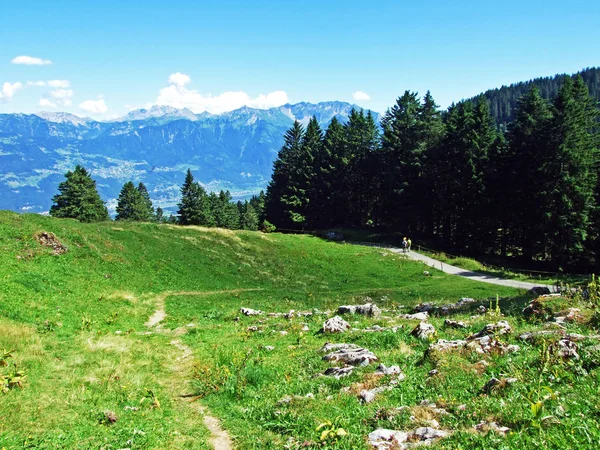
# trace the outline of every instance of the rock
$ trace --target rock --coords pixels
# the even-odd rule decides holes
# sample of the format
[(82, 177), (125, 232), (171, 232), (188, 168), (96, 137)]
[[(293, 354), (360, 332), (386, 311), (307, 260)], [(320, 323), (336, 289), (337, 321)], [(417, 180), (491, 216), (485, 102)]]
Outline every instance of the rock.
[(305, 398), (314, 398), (314, 394), (312, 393), (307, 393), (305, 396)]
[(428, 372), (429, 377), (437, 375), (439, 373), (437, 369), (432, 369), (432, 370)]
[(321, 331), (321, 332), (326, 333), (342, 333), (346, 331), (350, 328), (350, 324), (338, 316), (334, 316), (333, 318), (326, 320)]
[(579, 355), (577, 352), (578, 347), (576, 343), (568, 339), (562, 339), (552, 346), (552, 350), (560, 357), (564, 359), (580, 359)]
[(435, 343), (430, 345), (428, 351), (444, 352), (463, 348), (468, 342), (464, 340), (455, 340), (451, 341), (442, 339), (440, 339)]
[(267, 316), (270, 317), (283, 317), (284, 314), (283, 313), (271, 312), (273, 313), (268, 313)]
[(320, 351), (324, 353), (337, 350), (356, 350), (361, 349), (361, 347), (355, 344), (337, 343), (331, 343), (327, 342), (329, 343), (324, 344)]
[(431, 427), (419, 427), (409, 434), (408, 440), (412, 442), (416, 440), (415, 437), (423, 441), (432, 441), (436, 439), (443, 438), (449, 436), (449, 432), (443, 430), (439, 430)]
[(424, 322), (420, 322), (413, 330), (410, 334), (418, 339), (427, 340), (434, 335), (436, 331), (433, 325)]
[(414, 308), (413, 311), (417, 313), (424, 312), (430, 312), (435, 310), (436, 306), (432, 303), (421, 303)]
[(389, 375), (402, 374), (402, 371), (399, 366), (396, 365), (388, 367), (383, 364), (379, 364), (379, 365), (376, 369), (375, 374), (378, 375)]
[(246, 308), (242, 307), (240, 310), (241, 313), (247, 316), (253, 316), (260, 315), (264, 314), (264, 312), (259, 310), (249, 309), (251, 308)]
[(310, 329), (307, 325), (304, 325), (302, 329), (303, 332), (307, 332), (311, 330)]
[(550, 330), (538, 330), (540, 331), (527, 332), (520, 335), (519, 334), (519, 339), (531, 343), (533, 343), (538, 337), (551, 336), (556, 334), (556, 331)]
[(429, 314), (426, 312), (418, 312), (420, 313), (408, 314), (402, 314), (398, 316), (401, 318), (411, 320), (427, 321), (429, 318)]
[(495, 432), (499, 434), (504, 435), (508, 433), (511, 429), (507, 427), (501, 426), (494, 422), (483, 421), (473, 427), (477, 431), (485, 434), (491, 431)]
[(429, 271), (423, 271), (423, 275), (425, 276), (429, 276), (431, 275)]
[(336, 367), (328, 368), (324, 373), (325, 376), (329, 376), (333, 377), (337, 379), (348, 376), (352, 373), (354, 368), (351, 366), (347, 366), (343, 367)]
[(370, 317), (379, 317), (381, 314), (381, 310), (378, 306), (373, 303), (367, 303), (363, 305), (345, 305), (339, 307), (337, 313), (340, 314), (359, 314), (364, 315)]
[(505, 387), (512, 384), (516, 383), (518, 380), (515, 378), (504, 378), (501, 380), (497, 378), (493, 377), (486, 383), (482, 389), (483, 393), (487, 394), (491, 393), (494, 389)]
[(510, 333), (512, 329), (506, 320), (502, 320), (494, 324), (488, 324), (479, 332), (468, 337), (467, 336), (467, 340), (471, 340), (491, 335), (500, 335)]
[(258, 326), (249, 326), (247, 329), (247, 331), (252, 332), (258, 332), (260, 330)]
[(385, 327), (377, 326), (379, 325), (376, 325), (372, 326), (362, 330), (364, 332), (379, 332), (390, 331), (394, 333), (395, 333), (400, 329), (402, 329), (402, 326)]
[(374, 388), (373, 390), (365, 390), (361, 391), (359, 396), (360, 400), (364, 403), (370, 403), (374, 401), (376, 397), (377, 391), (376, 393)]
[(517, 345), (509, 345), (502, 343), (498, 340), (494, 339), (490, 336), (483, 336), (483, 337), (474, 339), (470, 341), (468, 341), (465, 347), (472, 350), (476, 351), (477, 353), (484, 354), (495, 353), (500, 354), (513, 353), (519, 351), (520, 347)]
[(532, 287), (528, 292), (530, 294), (539, 297), (539, 296), (551, 294), (550, 288), (543, 286)]
[(52, 248), (54, 255), (61, 255), (67, 252), (68, 248), (62, 244), (58, 238), (51, 232), (42, 231), (35, 234), (34, 237), (39, 243), (40, 245)]
[(485, 314), (487, 312), (487, 308), (485, 306), (481, 305), (477, 308), (477, 312), (480, 314)]
[(385, 429), (378, 429), (368, 434), (368, 441), (371, 446), (376, 449), (385, 450), (400, 449), (405, 447), (402, 444), (406, 442), (408, 438), (408, 434), (404, 432), (400, 431)]
[(272, 351), (276, 348), (273, 346), (267, 346), (269, 345), (263, 347), (263, 348), (268, 351)]
[(446, 327), (458, 329), (461, 328), (465, 328), (467, 327), (465, 323), (461, 321), (456, 321), (448, 319), (447, 318), (444, 322), (444, 326)]
[(284, 318), (289, 320), (294, 317), (295, 317), (295, 312), (294, 310), (290, 310), (289, 312), (284, 314)]
[(354, 366), (367, 366), (372, 362), (377, 361), (377, 357), (367, 349), (361, 347), (353, 349), (339, 349), (324, 356), (323, 359), (330, 362), (342, 362)]
[(104, 414), (104, 419), (105, 423), (107, 423), (112, 424), (117, 422), (118, 420), (118, 418), (116, 414), (112, 411), (106, 411)]

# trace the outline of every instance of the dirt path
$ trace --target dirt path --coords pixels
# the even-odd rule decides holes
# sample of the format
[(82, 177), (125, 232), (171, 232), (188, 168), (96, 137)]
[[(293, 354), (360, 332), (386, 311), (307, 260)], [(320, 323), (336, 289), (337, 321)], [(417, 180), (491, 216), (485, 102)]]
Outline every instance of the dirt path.
[(213, 295), (231, 293), (258, 291), (263, 290), (260, 288), (249, 288), (245, 289), (241, 288), (241, 289), (222, 290), (214, 291), (168, 291), (160, 294), (155, 297), (156, 309), (155, 311), (145, 324), (146, 327), (152, 328), (158, 325), (166, 318), (165, 303), (166, 298), (170, 296), (203, 295)]
[[(209, 442), (215, 450), (233, 450), (233, 444), (230, 436), (221, 426), (219, 419), (209, 414), (209, 410), (195, 399), (191, 400), (181, 397), (181, 393), (174, 393), (181, 401), (201, 415), (205, 427), (209, 430), (210, 434)], [(209, 291), (192, 291), (164, 292), (155, 297), (156, 305), (156, 309), (145, 324), (149, 328), (155, 328), (166, 334), (165, 331), (160, 330), (160, 323), (166, 318), (165, 303), (166, 298), (170, 296), (197, 295), (214, 295), (218, 294), (244, 292), (262, 290), (260, 289), (235, 289), (231, 290)], [(182, 353), (175, 358), (172, 368), (173, 374), (187, 374), (192, 370), (193, 362), (193, 350), (178, 339), (174, 339), (169, 343)], [(181, 381), (180, 376), (178, 381)]]
[(384, 249), (394, 253), (403, 255), (410, 259), (421, 262), (431, 267), (442, 271), (446, 273), (462, 277), (481, 282), (527, 290), (537, 287), (546, 287), (552, 291), (556, 291), (556, 286), (539, 283), (539, 284), (502, 278), (471, 271), (447, 264), (413, 251), (405, 253), (399, 248), (372, 244), (366, 244), (362, 243), (358, 245), (366, 245)]

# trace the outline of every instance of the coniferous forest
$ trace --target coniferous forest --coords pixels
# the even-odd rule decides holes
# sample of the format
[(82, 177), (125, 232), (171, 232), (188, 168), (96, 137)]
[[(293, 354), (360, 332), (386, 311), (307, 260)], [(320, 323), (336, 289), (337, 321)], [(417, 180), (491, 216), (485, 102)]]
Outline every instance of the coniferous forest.
[[(441, 112), (429, 92), (421, 99), (417, 93), (406, 91), (386, 113), (379, 126), (368, 112), (353, 111), (346, 125), (335, 120), (323, 131), (314, 117), (304, 129), (297, 121), (285, 136), (285, 142), (278, 155), (267, 193), (265, 208), (267, 220), (280, 228), (314, 230), (335, 227), (371, 228), (405, 233), (417, 238), (436, 242), (439, 247), (470, 255), (496, 255), (518, 259), (526, 263), (573, 270), (600, 266), (600, 189), (598, 143), (598, 102), (581, 75), (546, 79), (485, 93), (478, 97), (454, 104)], [(599, 70), (587, 70), (597, 96)], [(526, 87), (518, 99), (512, 97)]]

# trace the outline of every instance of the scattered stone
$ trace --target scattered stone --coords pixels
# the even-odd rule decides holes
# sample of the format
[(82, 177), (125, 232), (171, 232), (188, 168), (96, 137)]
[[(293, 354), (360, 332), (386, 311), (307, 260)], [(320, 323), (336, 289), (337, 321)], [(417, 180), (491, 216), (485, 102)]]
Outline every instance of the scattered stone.
[(272, 312), (267, 314), (268, 317), (283, 317), (284, 315), (284, 313)]
[(491, 431), (495, 432), (499, 434), (504, 435), (508, 433), (511, 429), (507, 427), (501, 426), (495, 422), (483, 421), (473, 427), (477, 431), (481, 433), (486, 434)]
[(487, 308), (485, 306), (481, 305), (477, 308), (477, 312), (480, 314), (485, 314), (487, 312)]
[(284, 318), (289, 320), (295, 317), (295, 312), (294, 310), (290, 310), (289, 312), (284, 314)]
[(428, 351), (432, 351), (443, 352), (455, 350), (463, 348), (468, 342), (464, 340), (454, 340), (450, 341), (448, 340), (440, 339), (435, 343), (430, 345)]
[(334, 316), (334, 317), (325, 321), (321, 332), (326, 333), (342, 333), (346, 331), (350, 328), (350, 324), (338, 316)]
[(242, 307), (240, 310), (241, 313), (247, 316), (253, 316), (260, 315), (264, 314), (264, 312), (259, 310), (255, 310), (250, 308), (246, 308)]
[(437, 375), (439, 373), (437, 369), (434, 369), (430, 371), (429, 370), (428, 374), (430, 377), (433, 376)]
[(551, 294), (550, 288), (542, 286), (532, 287), (528, 292), (530, 294), (539, 297), (539, 296)]
[(429, 276), (431, 275), (429, 271), (424, 271), (423, 274), (425, 276)]
[(389, 450), (403, 448), (399, 446), (408, 440), (408, 433), (400, 431), (385, 429), (378, 429), (368, 434), (368, 439), (369, 443), (373, 448), (383, 450)]
[(327, 342), (329, 343), (324, 344), (320, 351), (324, 353), (336, 350), (342, 350), (340, 349), (349, 350), (356, 350), (361, 349), (361, 347), (355, 344), (337, 343), (331, 343)]
[(414, 312), (423, 312), (436, 313), (442, 315), (447, 315), (453, 312), (464, 310), (469, 308), (475, 303), (477, 303), (477, 301), (471, 298), (461, 298), (459, 301), (453, 304), (448, 304), (436, 306), (435, 304), (431, 303), (422, 303), (418, 305), (414, 308)]
[(340, 314), (357, 314), (364, 315), (370, 317), (379, 317), (381, 314), (381, 310), (378, 306), (373, 303), (367, 303), (362, 305), (345, 305), (339, 307), (337, 313)]
[(288, 333), (288, 332), (284, 330), (280, 330), (282, 331), (279, 331), (279, 334), (283, 336), (287, 335)]
[(303, 332), (307, 332), (311, 330), (310, 329), (307, 325), (304, 325), (302, 329)]
[(388, 367), (383, 364), (379, 364), (379, 365), (376, 369), (375, 374), (378, 375), (390, 375), (403, 374), (402, 371), (399, 366), (396, 365)]
[(376, 355), (364, 348), (359, 347), (357, 348), (341, 348), (325, 355), (323, 359), (330, 362), (342, 362), (354, 366), (367, 366), (372, 362), (377, 361)]
[(124, 408), (125, 411), (134, 411), (134, 412), (139, 410), (139, 407), (126, 405)]
[(117, 422), (118, 420), (118, 416), (112, 411), (106, 411), (104, 414), (104, 419), (106, 423), (112, 424)]
[(420, 312), (412, 314), (402, 314), (398, 316), (403, 319), (412, 320), (426, 321), (429, 319), (429, 315), (426, 311), (424, 312)]
[(523, 333), (524, 334), (519, 335), (519, 339), (520, 339), (529, 343), (533, 343), (537, 338), (547, 336), (551, 336), (556, 334), (556, 331), (552, 330), (538, 330), (540, 331), (535, 331)]
[(67, 252), (68, 248), (62, 244), (58, 238), (51, 232), (42, 231), (35, 234), (34, 237), (42, 246), (51, 247), (54, 255), (61, 255)]
[(247, 331), (252, 332), (256, 332), (260, 331), (259, 327), (257, 326), (249, 326), (247, 329)]
[(467, 338), (468, 341), (480, 338), (486, 336), (495, 335), (493, 336), (500, 335), (510, 333), (512, 329), (506, 320), (502, 320), (494, 324), (488, 324), (479, 332), (468, 337)]
[(325, 376), (329, 376), (333, 377), (337, 379), (351, 375), (354, 369), (352, 366), (346, 366), (344, 367), (336, 367), (328, 368), (324, 373)]
[(446, 327), (458, 329), (461, 328), (465, 328), (467, 327), (465, 323), (461, 321), (458, 321), (447, 319), (444, 322), (444, 326)]
[(497, 378), (493, 377), (486, 383), (482, 389), (482, 393), (488, 394), (497, 389), (505, 387), (509, 385), (513, 384), (518, 381), (516, 378), (504, 378), (501, 380)]
[(427, 340), (434, 335), (436, 331), (434, 327), (430, 324), (425, 322), (421, 322), (412, 330), (411, 335), (419, 339)]
[(307, 393), (305, 396), (305, 398), (314, 398), (314, 394), (312, 393)]
[(394, 385), (390, 384), (390, 385), (383, 386), (368, 390), (362, 390), (359, 395), (360, 400), (364, 403), (370, 403), (374, 401), (377, 395), (382, 392), (392, 390)]
[(276, 348), (274, 346), (270, 346), (269, 345), (262, 347), (267, 351), (272, 351)]
[(473, 350), (480, 354), (484, 354), (495, 353), (500, 354), (513, 353), (519, 351), (520, 347), (517, 345), (508, 345), (501, 342), (495, 339), (490, 336), (483, 336), (483, 337), (474, 339), (470, 341), (464, 346), (469, 349)]
[(378, 325), (373, 325), (375, 326), (372, 326), (362, 330), (362, 331), (367, 332), (379, 332), (390, 331), (394, 333), (395, 333), (400, 329), (402, 329), (402, 326), (384, 327), (382, 327)]
[(552, 350), (560, 357), (564, 359), (580, 359), (579, 355), (577, 352), (578, 347), (576, 343), (571, 340), (567, 339), (562, 339), (552, 346)]

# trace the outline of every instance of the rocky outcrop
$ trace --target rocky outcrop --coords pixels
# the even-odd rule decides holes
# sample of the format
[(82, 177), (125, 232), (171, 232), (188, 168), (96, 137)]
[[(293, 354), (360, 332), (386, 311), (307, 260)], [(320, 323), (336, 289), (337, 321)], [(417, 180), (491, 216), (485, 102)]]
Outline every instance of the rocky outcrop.
[(321, 332), (326, 333), (342, 333), (350, 329), (350, 324), (340, 317), (339, 316), (335, 316), (331, 318), (324, 322)]

